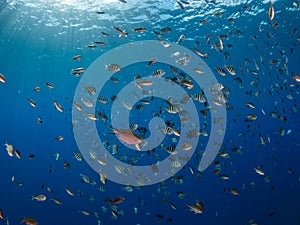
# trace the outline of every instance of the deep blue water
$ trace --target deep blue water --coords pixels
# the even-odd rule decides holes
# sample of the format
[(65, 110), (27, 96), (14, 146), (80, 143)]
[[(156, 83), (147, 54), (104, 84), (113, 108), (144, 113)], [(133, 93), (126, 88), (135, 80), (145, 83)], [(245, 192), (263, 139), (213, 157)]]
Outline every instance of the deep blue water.
[[(62, 1), (50, 0), (46, 3), (38, 0), (24, 1), (13, 0), (0, 2), (0, 73), (6, 77), (6, 83), (0, 82), (1, 115), (0, 120), (0, 204), (4, 217), (0, 224), (18, 224), (26, 217), (33, 217), (41, 224), (129, 224), (133, 225), (162, 224), (274, 224), (300, 225), (300, 197), (299, 136), (300, 132), (299, 101), (299, 83), (293, 77), (300, 74), (300, 64), (299, 1), (277, 1), (273, 3), (275, 11), (274, 19), (270, 20), (268, 14), (270, 2), (252, 1), (189, 1), (189, 5), (183, 2), (184, 10), (174, 1), (142, 1), (128, 0), (127, 4), (117, 1)], [(206, 170), (199, 172), (197, 168), (208, 140), (206, 136), (200, 135), (196, 150), (187, 164), (172, 177), (162, 182), (147, 186), (133, 187), (130, 193), (124, 185), (107, 180), (106, 184), (101, 183), (99, 176), (84, 159), (77, 161), (72, 152), (80, 152), (75, 139), (72, 127), (76, 121), (72, 121), (72, 102), (78, 84), (84, 73), (77, 77), (70, 73), (72, 69), (80, 67), (87, 69), (97, 58), (118, 46), (137, 41), (162, 39), (174, 45), (182, 33), (186, 38), (178, 44), (190, 50), (196, 48), (209, 56), (202, 59), (213, 72), (219, 83), (226, 87), (227, 107), (225, 136), (220, 151), (228, 153), (227, 157), (217, 156)], [(107, 81), (99, 95), (108, 98), (108, 104), (97, 103), (96, 111), (106, 113), (107, 121), (100, 119), (96, 121), (99, 137), (107, 142), (107, 149), (111, 154), (114, 143), (118, 146), (118, 153), (112, 156), (127, 163), (136, 158), (136, 165), (146, 165), (163, 159), (169, 155), (160, 145), (153, 151), (147, 153), (129, 150), (110, 131), (111, 119), (112, 95), (117, 95), (122, 88), (134, 80), (136, 75), (147, 76), (157, 69), (165, 69), (167, 79), (184, 78), (179, 74), (173, 73), (168, 65), (158, 62), (146, 67), (147, 62), (139, 62), (126, 67), (113, 75), (119, 82)], [(130, 123), (138, 123), (138, 127), (147, 128), (142, 139), (150, 136), (148, 124), (152, 117), (158, 116), (166, 121), (173, 121), (177, 130), (181, 127), (178, 114), (171, 114), (165, 111), (169, 104), (163, 98), (146, 98), (151, 104), (136, 103), (144, 106), (139, 110), (134, 106), (130, 114)], [(199, 113), (200, 129), (210, 132), (213, 109), (218, 107), (197, 102), (191, 98)], [(236, 71), (236, 75), (221, 76), (214, 70), (231, 64)], [(192, 213), (186, 205), (194, 205), (198, 199), (205, 207), (201, 214)], [(21, 153), (21, 158), (8, 156), (4, 143), (10, 144)], [(183, 89), (192, 96), (202, 91), (193, 79), (194, 88), (189, 89), (179, 82)], [(120, 196), (126, 199), (120, 204), (109, 204), (105, 199)], [(178, 137), (173, 134), (165, 137), (163, 145), (171, 145)], [(42, 202), (33, 201), (30, 197), (43, 194), (48, 198)], [(88, 175), (97, 185), (83, 182), (80, 174)], [(129, 33), (127, 37), (119, 37), (114, 25)], [(55, 109), (53, 98), (63, 106), (63, 113)], [(105, 46), (96, 45), (94, 49), (87, 47), (95, 41), (103, 41)], [(247, 121), (248, 114), (257, 115), (256, 120)], [(132, 30), (143, 26), (147, 30), (142, 33)], [(75, 55), (82, 55), (81, 61), (71, 60)], [(30, 105), (27, 98), (36, 101), (36, 108)], [(260, 175), (253, 169), (260, 167), (265, 175)], [(68, 195), (65, 188), (73, 189), (74, 196)], [(158, 59), (162, 56), (159, 50), (153, 49)], [(251, 109), (245, 105), (251, 101), (256, 107)], [(63, 204), (57, 205), (50, 199), (59, 199)], [(118, 210), (118, 218), (113, 218), (112, 210)], [(165, 27), (171, 28), (170, 34), (160, 30)], [(117, 64), (122, 60), (115, 56), (112, 63)], [(208, 114), (206, 119), (200, 111), (205, 109)], [(236, 189), (240, 194), (232, 195), (231, 189)], [(228, 180), (220, 179), (223, 174), (229, 176)], [(47, 88), (46, 82), (53, 84), (54, 88)], [(179, 198), (178, 192), (186, 193), (183, 198)], [(55, 140), (57, 136), (64, 136), (62, 141)], [(87, 211), (90, 215), (82, 215), (81, 210)], [(158, 37), (153, 31), (161, 32), (162, 36)], [(225, 47), (220, 47), (219, 35)], [(220, 167), (219, 173), (214, 174), (216, 167)], [(37, 118), (42, 118), (42, 123), (38, 125)], [(136, 135), (143, 135), (139, 130), (135, 130)], [(64, 168), (65, 162), (70, 163), (70, 167)], [(237, 83), (237, 78), (241, 79), (242, 84)], [(108, 32), (108, 37), (100, 32)], [(262, 145), (261, 136), (266, 142)], [(33, 90), (38, 86), (40, 91)], [(60, 156), (56, 161), (57, 152)]]

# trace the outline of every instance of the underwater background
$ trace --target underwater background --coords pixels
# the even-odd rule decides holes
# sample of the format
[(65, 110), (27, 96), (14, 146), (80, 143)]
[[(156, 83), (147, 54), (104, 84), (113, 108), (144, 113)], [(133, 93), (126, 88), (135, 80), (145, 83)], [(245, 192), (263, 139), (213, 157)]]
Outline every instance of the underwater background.
[[(0, 7), (0, 108), (0, 224), (81, 224), (129, 224), (133, 225), (162, 224), (253, 224), (300, 225), (300, 150), (299, 88), (300, 84), (300, 16), (299, 1), (278, 0), (274, 2), (253, 0), (228, 1), (208, 0), (169, 1), (141, 0), (118, 1), (48, 0), (0, 0)], [(96, 123), (99, 134), (114, 157), (132, 164), (138, 164), (143, 160), (153, 163), (168, 154), (169, 146), (176, 142), (177, 135), (167, 135), (162, 145), (148, 154), (130, 154), (112, 132), (110, 118), (112, 103), (123, 86), (136, 79), (153, 73), (158, 70), (166, 71), (165, 77), (183, 86), (198, 109), (201, 128), (197, 149), (189, 161), (178, 173), (166, 180), (149, 186), (125, 186), (100, 177), (82, 157), (74, 137), (72, 116), (73, 98), (78, 84), (85, 71), (99, 56), (120, 45), (142, 40), (155, 40), (165, 43), (176, 43), (192, 51), (199, 50), (203, 55), (198, 55), (212, 70), (219, 83), (223, 85), (224, 101), (227, 111), (225, 136), (219, 154), (206, 170), (198, 172), (197, 167), (204, 150), (211, 125), (210, 106), (196, 100), (202, 89), (195, 84), (191, 89), (188, 85), (189, 76), (178, 69), (177, 73), (167, 65), (155, 62), (148, 67), (143, 63), (133, 64), (114, 74), (104, 87), (97, 105), (99, 112)], [(172, 125), (180, 123), (178, 116), (165, 111), (169, 105), (162, 99), (150, 99), (131, 108), (130, 118), (132, 125), (138, 124), (135, 134), (142, 138), (149, 136), (148, 124), (151, 117), (159, 116)], [(118, 64), (117, 56), (112, 63)], [(79, 102), (83, 105), (89, 102)]]

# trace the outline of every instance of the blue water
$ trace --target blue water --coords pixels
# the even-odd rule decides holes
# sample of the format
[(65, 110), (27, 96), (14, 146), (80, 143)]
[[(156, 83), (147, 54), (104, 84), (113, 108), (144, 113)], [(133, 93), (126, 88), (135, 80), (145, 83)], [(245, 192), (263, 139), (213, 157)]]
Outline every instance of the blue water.
[[(33, 217), (41, 224), (105, 224), (210, 224), (260, 224), (286, 224), (293, 225), (300, 224), (300, 216), (299, 117), (299, 83), (292, 78), (300, 73), (299, 1), (274, 1), (275, 15), (273, 21), (268, 18), (269, 2), (253, 1), (197, 1), (189, 0), (189, 4), (183, 3), (184, 11), (176, 1), (142, 1), (128, 0), (128, 4), (117, 1), (63, 1), (49, 0), (46, 4), (42, 1), (2, 0), (0, 4), (0, 73), (6, 77), (6, 83), (0, 82), (0, 99), (1, 103), (0, 130), (0, 204), (4, 217), (0, 224), (18, 224), (26, 217)], [(227, 103), (232, 106), (227, 112), (226, 133), (220, 151), (229, 153), (229, 157), (217, 156), (211, 165), (202, 172), (196, 170), (208, 138), (201, 135), (195, 153), (187, 164), (174, 176), (162, 182), (148, 186), (132, 187), (132, 192), (125, 191), (125, 186), (108, 180), (105, 185), (100, 182), (99, 176), (85, 160), (77, 161), (72, 152), (79, 152), (72, 128), (72, 104), (77, 85), (84, 73), (77, 77), (69, 72), (75, 68), (82, 67), (87, 69), (99, 56), (120, 45), (136, 41), (161, 39), (174, 44), (182, 33), (187, 38), (179, 44), (190, 50), (196, 48), (210, 55), (203, 61), (210, 67), (218, 81), (230, 90)], [(168, 65), (156, 63), (147, 68), (144, 63), (136, 63), (113, 75), (119, 79), (118, 84), (108, 81), (100, 94), (110, 101), (105, 107), (98, 103), (97, 107), (108, 115), (108, 121), (97, 120), (98, 135), (109, 142), (107, 150), (111, 151), (113, 144), (118, 144), (119, 152), (113, 156), (120, 160), (135, 157), (139, 166), (167, 157), (167, 153), (158, 147), (154, 153), (144, 154), (126, 149), (111, 132), (110, 109), (112, 105), (111, 95), (117, 95), (123, 86), (134, 80), (134, 75), (148, 76), (156, 69), (165, 69), (167, 78), (179, 76), (172, 73)], [(146, 128), (154, 112), (165, 120), (172, 120), (180, 129), (178, 116), (169, 114), (164, 110), (168, 104), (163, 99), (155, 98), (141, 110), (133, 109), (130, 115), (131, 122)], [(105, 199), (123, 196), (125, 201), (117, 205), (118, 218), (113, 218), (111, 206)], [(236, 69), (236, 75), (221, 76), (213, 68), (231, 65)], [(206, 119), (199, 113), (201, 128), (209, 131), (212, 125), (209, 110)], [(21, 158), (11, 157), (6, 152), (5, 143), (11, 144), (21, 153)], [(195, 214), (186, 206), (195, 204), (198, 199), (204, 206), (203, 214)], [(30, 197), (43, 193), (48, 198), (43, 202), (32, 201)], [(81, 174), (86, 174), (98, 184), (94, 185), (82, 182)], [(92, 49), (87, 46), (95, 41), (102, 41), (107, 44)], [(201, 93), (197, 84), (191, 89), (184, 88), (188, 94)], [(63, 107), (63, 113), (56, 111), (53, 103), (54, 97)], [(127, 37), (119, 37), (114, 25), (129, 33)], [(165, 137), (164, 144), (169, 146), (175, 135)], [(255, 121), (246, 121), (248, 114), (258, 115)], [(220, 49), (218, 35), (228, 35), (222, 38), (224, 49)], [(144, 26), (147, 30), (143, 34), (132, 30)], [(36, 101), (36, 108), (30, 106), (27, 97)], [(259, 167), (266, 173), (262, 176), (253, 170)], [(217, 175), (212, 173), (220, 163), (221, 171)], [(159, 30), (164, 27), (172, 28), (169, 34)], [(74, 196), (67, 195), (66, 187), (73, 190)], [(204, 104), (196, 103), (198, 111), (205, 108)], [(83, 55), (80, 61), (71, 60), (76, 55)], [(230, 189), (237, 189), (240, 195), (232, 195)], [(50, 198), (61, 200), (62, 205), (55, 204)], [(254, 110), (246, 106), (249, 101), (255, 105)], [(54, 85), (53, 89), (46, 87), (45, 81)], [(185, 192), (185, 197), (179, 199), (178, 192)], [(81, 209), (90, 212), (88, 216), (81, 214)], [(220, 179), (221, 174), (228, 175), (228, 180)], [(60, 135), (64, 137), (61, 142), (54, 139)], [(151, 31), (161, 32), (163, 36), (159, 37)], [(242, 81), (242, 88), (236, 80), (238, 76)], [(70, 163), (70, 168), (64, 168), (64, 162)], [(42, 124), (38, 124), (37, 117), (42, 118)], [(38, 86), (42, 89), (38, 92), (33, 89)], [(207, 121), (207, 128), (203, 127), (203, 121)], [(270, 60), (280, 60), (272, 65)], [(30, 154), (36, 155), (33, 159), (29, 159)], [(265, 144), (261, 143), (260, 137), (264, 138)], [(148, 129), (144, 138), (150, 135)], [(212, 37), (207, 43), (207, 35)], [(107, 32), (109, 37), (100, 33)], [(199, 23), (205, 19), (208, 23)], [(56, 160), (57, 152), (61, 156)], [(216, 16), (217, 11), (223, 14)], [(97, 14), (101, 10), (105, 14)]]

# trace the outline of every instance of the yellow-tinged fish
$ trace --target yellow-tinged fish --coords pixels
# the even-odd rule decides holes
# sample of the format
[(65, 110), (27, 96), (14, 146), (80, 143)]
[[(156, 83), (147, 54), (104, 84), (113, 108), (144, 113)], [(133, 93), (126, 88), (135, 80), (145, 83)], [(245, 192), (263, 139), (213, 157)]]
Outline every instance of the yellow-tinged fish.
[(0, 74), (0, 82), (5, 83), (6, 81), (6, 80), (5, 76), (1, 73)]
[(196, 199), (196, 204), (194, 205), (186, 205), (191, 209), (189, 210), (195, 213), (195, 214), (199, 214), (203, 213), (204, 209), (203, 203), (197, 200)]
[(33, 218), (29, 218), (31, 217), (27, 218), (24, 218), (21, 222), (21, 224), (26, 223), (26, 225), (36, 225), (39, 223)]
[(268, 11), (269, 19), (272, 20), (273, 20), (274, 16), (274, 9), (273, 4), (271, 1), (270, 4)]
[(237, 189), (233, 188), (229, 190), (231, 191), (230, 192), (234, 195), (239, 195), (239, 191)]
[(86, 113), (88, 114), (84, 114), (84, 116), (91, 120), (95, 121), (98, 120), (98, 119), (95, 114), (91, 113)]
[(62, 205), (62, 202), (60, 200), (53, 198), (50, 199), (55, 203), (59, 205)]
[(64, 139), (63, 136), (57, 136), (55, 139), (59, 141), (62, 141)]
[(89, 216), (90, 214), (88, 211), (84, 210), (80, 210), (79, 212), (86, 216)]
[(58, 103), (56, 99), (53, 99), (53, 102), (55, 107), (59, 112), (63, 112), (63, 110), (62, 106)]
[(99, 172), (100, 177), (100, 181), (104, 184), (106, 184), (106, 174), (103, 173), (101, 169)]
[(10, 157), (13, 157), (14, 156), (14, 152), (13, 145), (5, 143), (4, 146), (5, 144), (6, 150), (7, 152)]
[(41, 201), (45, 201), (47, 198), (45, 195), (41, 194), (40, 195), (34, 196), (32, 196), (31, 200)]

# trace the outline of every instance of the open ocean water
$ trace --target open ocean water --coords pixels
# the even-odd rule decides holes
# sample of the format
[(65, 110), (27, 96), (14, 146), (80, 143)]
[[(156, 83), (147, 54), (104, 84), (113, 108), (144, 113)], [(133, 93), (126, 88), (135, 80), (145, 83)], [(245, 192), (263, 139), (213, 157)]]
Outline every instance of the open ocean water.
[(84, 225), (151, 225), (156, 224), (251, 225), (300, 225), (300, 118), (299, 114), (300, 60), (300, 1), (279, 0), (275, 1), (243, 0), (164, 0), (97, 0), (1, 0), (0, 7), (0, 224), (59, 225), (65, 224)]

